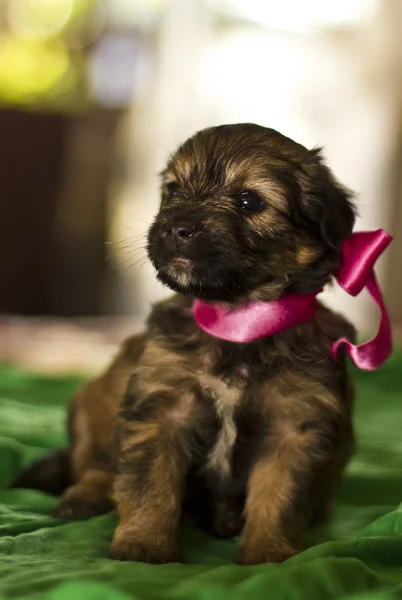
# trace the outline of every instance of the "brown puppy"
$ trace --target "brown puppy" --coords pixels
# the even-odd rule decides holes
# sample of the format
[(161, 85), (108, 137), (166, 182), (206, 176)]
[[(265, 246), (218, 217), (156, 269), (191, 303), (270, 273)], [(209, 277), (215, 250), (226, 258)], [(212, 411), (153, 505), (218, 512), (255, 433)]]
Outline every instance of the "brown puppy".
[[(336, 363), (331, 358), (331, 344), (342, 335), (354, 340), (354, 327), (322, 306), (310, 322), (250, 344), (234, 344), (211, 337), (198, 327), (192, 315), (193, 297), (234, 305), (252, 300), (267, 301), (279, 298), (285, 292), (311, 293), (325, 286), (338, 263), (340, 243), (351, 234), (355, 217), (349, 193), (337, 183), (325, 165), (318, 150), (310, 151), (275, 131), (247, 123), (204, 129), (182, 145), (170, 160), (163, 174), (161, 209), (148, 234), (148, 253), (160, 280), (179, 293), (153, 307), (145, 333), (128, 340), (107, 372), (81, 390), (73, 404), (70, 421), (72, 486), (63, 494), (56, 513), (62, 517), (81, 518), (107, 511), (115, 504), (119, 518), (110, 553), (114, 558), (162, 563), (180, 559), (177, 537), (180, 516), (184, 512), (198, 525), (225, 537), (242, 533), (237, 559), (242, 565), (284, 560), (299, 551), (303, 532), (309, 523), (329, 518), (333, 493), (354, 447), (351, 414), (353, 393), (343, 360)], [(56, 458), (33, 468), (19, 483), (45, 486), (54, 481)], [(59, 454), (58, 465), (66, 463)], [(118, 447), (114, 443), (117, 429)]]

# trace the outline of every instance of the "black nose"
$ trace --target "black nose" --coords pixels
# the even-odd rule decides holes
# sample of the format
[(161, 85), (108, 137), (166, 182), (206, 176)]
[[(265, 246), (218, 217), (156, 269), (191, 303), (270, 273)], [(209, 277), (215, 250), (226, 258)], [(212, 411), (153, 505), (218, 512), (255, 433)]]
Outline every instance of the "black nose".
[(167, 232), (178, 247), (185, 244), (194, 236), (199, 232), (196, 225), (189, 223), (182, 222), (173, 225), (167, 228)]

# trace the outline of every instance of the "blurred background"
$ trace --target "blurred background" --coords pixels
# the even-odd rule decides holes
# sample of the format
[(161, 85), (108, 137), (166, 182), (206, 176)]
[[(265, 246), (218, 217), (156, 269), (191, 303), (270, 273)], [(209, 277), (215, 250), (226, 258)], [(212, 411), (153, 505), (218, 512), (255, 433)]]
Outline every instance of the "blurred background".
[[(158, 284), (144, 253), (145, 232), (159, 204), (158, 174), (169, 154), (187, 137), (205, 126), (245, 121), (272, 127), (306, 146), (324, 145), (327, 160), (339, 179), (357, 193), (360, 216), (358, 228), (384, 228), (397, 237), (377, 268), (397, 337), (402, 329), (402, 238), (402, 1), (396, 0), (178, 0), (0, 0), (0, 312), (0, 360), (15, 360), (29, 365), (78, 366), (101, 363), (120, 338), (139, 327), (152, 302), (168, 293)], [(326, 302), (349, 315), (364, 335), (376, 328), (377, 314), (366, 296), (353, 299), (336, 290), (324, 293)]]

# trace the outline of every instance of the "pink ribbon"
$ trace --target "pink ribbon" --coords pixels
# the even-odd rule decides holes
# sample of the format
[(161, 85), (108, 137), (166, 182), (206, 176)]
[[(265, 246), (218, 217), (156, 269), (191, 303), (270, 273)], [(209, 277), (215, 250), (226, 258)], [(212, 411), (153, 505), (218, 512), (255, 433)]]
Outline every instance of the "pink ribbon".
[[(378, 333), (374, 338), (359, 345), (354, 345), (346, 338), (337, 339), (332, 348), (332, 357), (336, 360), (339, 348), (343, 345), (346, 352), (351, 358), (356, 366), (364, 370), (374, 370), (382, 364), (392, 351), (392, 339), (390, 322), (374, 272), (374, 265), (376, 261), (392, 240), (392, 236), (380, 229), (374, 231), (353, 233), (342, 245), (341, 264), (333, 274), (341, 287), (352, 296), (356, 296), (366, 287), (368, 291), (380, 309), (381, 317)], [(247, 343), (291, 328), (311, 319), (316, 312), (318, 305), (316, 297), (321, 290), (311, 294), (288, 294), (277, 300), (270, 302), (255, 302), (243, 307), (233, 308), (217, 304), (207, 304), (197, 298), (194, 302), (193, 312), (198, 325), (205, 331), (215, 337), (228, 341), (239, 343)]]
[(354, 345), (346, 338), (342, 338), (336, 341), (332, 348), (332, 355), (335, 360), (340, 346), (344, 345), (345, 350), (357, 367), (366, 370), (375, 370), (387, 359), (392, 350), (392, 338), (391, 325), (374, 271), (374, 263), (392, 241), (392, 237), (383, 229), (366, 232), (356, 232), (344, 241), (342, 249), (341, 263), (339, 269), (335, 272), (335, 276), (340, 286), (350, 295), (357, 296), (366, 287), (369, 293), (379, 308), (381, 315), (379, 329), (375, 337), (359, 345)]

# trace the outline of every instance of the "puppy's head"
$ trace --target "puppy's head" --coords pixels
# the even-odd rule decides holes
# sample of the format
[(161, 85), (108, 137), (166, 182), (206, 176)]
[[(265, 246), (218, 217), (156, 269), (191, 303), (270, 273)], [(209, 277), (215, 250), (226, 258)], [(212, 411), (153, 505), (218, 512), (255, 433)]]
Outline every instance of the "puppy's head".
[(252, 300), (271, 300), (279, 297), (286, 291), (306, 293), (317, 291), (329, 281), (332, 272), (338, 264), (341, 242), (352, 233), (355, 216), (349, 192), (339, 185), (323, 162), (319, 150), (310, 151), (274, 130), (251, 124), (236, 124), (205, 129), (186, 141), (171, 158), (163, 174), (161, 208), (148, 234), (148, 253), (160, 280), (173, 290), (209, 301), (228, 302), (246, 302)]

